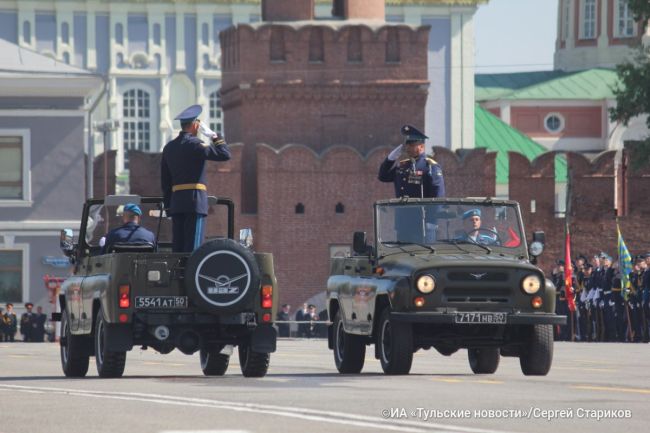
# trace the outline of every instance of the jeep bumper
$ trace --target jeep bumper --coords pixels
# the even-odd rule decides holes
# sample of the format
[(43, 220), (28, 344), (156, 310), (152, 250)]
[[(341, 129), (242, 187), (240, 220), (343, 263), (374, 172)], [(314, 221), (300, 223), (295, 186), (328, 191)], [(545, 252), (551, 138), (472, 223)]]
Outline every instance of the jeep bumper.
[[(567, 317), (550, 313), (507, 313), (506, 324), (475, 323), (472, 325), (484, 325), (488, 326), (495, 325), (505, 326), (512, 325), (533, 325), (537, 324), (564, 325), (567, 321)], [(399, 322), (420, 323), (456, 324), (459, 326), (465, 326), (465, 323), (456, 323), (456, 312), (391, 312), (391, 319)]]

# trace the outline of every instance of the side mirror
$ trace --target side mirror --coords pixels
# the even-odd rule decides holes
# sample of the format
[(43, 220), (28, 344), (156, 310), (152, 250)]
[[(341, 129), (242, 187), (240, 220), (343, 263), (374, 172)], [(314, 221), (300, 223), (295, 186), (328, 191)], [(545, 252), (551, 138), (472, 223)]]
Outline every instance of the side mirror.
[(64, 254), (69, 257), (73, 255), (75, 250), (73, 239), (73, 233), (72, 229), (63, 229), (60, 233), (60, 247)]
[(247, 248), (251, 248), (253, 245), (253, 236), (252, 229), (250, 228), (245, 228), (240, 230), (239, 239), (240, 244)]
[(532, 257), (536, 259), (537, 257), (541, 255), (544, 249), (545, 235), (543, 231), (537, 231), (533, 233), (533, 239), (529, 247), (529, 252)]
[(368, 249), (366, 232), (354, 232), (353, 239), (353, 250), (356, 254), (363, 255), (368, 254)]

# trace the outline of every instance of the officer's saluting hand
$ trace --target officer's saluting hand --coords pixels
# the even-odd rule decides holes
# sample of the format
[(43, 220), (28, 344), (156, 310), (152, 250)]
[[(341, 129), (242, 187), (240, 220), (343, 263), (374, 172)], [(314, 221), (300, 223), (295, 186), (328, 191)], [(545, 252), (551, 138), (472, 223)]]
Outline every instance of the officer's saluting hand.
[[(428, 137), (411, 125), (406, 125), (400, 130), (405, 139), (405, 143), (398, 146), (389, 154), (380, 167), (378, 177), (381, 182), (394, 182), (396, 197), (427, 198), (445, 197), (444, 181), (441, 166), (432, 158), (426, 156), (424, 143)], [(399, 159), (403, 154), (406, 158)]]
[[(174, 120), (180, 120), (181, 128), (179, 135), (164, 147), (161, 165), (161, 183), (164, 199), (164, 204), (168, 214), (172, 216), (173, 246), (173, 252), (190, 252), (199, 247), (203, 241), (204, 219), (208, 212), (207, 193), (207, 188), (205, 180), (205, 161), (228, 161), (231, 157), (231, 153), (223, 137), (202, 124), (198, 118), (202, 111), (201, 105), (192, 105), (178, 115)], [(205, 143), (197, 137), (199, 131), (209, 137), (209, 142)]]

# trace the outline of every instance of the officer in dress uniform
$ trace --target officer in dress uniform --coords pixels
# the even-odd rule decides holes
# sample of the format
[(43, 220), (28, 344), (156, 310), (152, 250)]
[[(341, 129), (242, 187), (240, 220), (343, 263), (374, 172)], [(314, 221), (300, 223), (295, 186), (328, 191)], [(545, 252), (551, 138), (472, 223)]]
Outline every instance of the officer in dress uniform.
[[(381, 164), (378, 177), (380, 181), (394, 183), (396, 197), (425, 198), (445, 197), (444, 180), (441, 167), (435, 160), (425, 154), (425, 141), (428, 137), (411, 125), (404, 125), (400, 131), (405, 138), (404, 144), (396, 147)], [(404, 242), (430, 242), (435, 238), (436, 220), (432, 212), (424, 215), (424, 208), (414, 207), (397, 209), (395, 215), (396, 240)]]
[(583, 267), (582, 279), (579, 283), (581, 286), (581, 291), (580, 298), (582, 306), (582, 311), (580, 312), (581, 330), (581, 341), (592, 341), (593, 339), (592, 301), (594, 292), (593, 283), (593, 266), (586, 262)]
[(643, 326), (643, 341), (647, 343), (650, 339), (650, 252), (644, 255), (646, 267), (643, 273), (642, 280), (642, 292), (641, 296), (642, 302), (642, 316), (644, 321)]
[(150, 244), (155, 247), (156, 241), (154, 234), (144, 227), (140, 226), (140, 220), (142, 213), (140, 207), (133, 203), (129, 203), (124, 206), (122, 217), (123, 225), (110, 231), (105, 237), (100, 240), (100, 245), (102, 248), (101, 254), (110, 253), (113, 246), (117, 243), (144, 244)]
[(642, 328), (642, 312), (641, 308), (642, 302), (642, 280), (643, 272), (645, 269), (645, 259), (641, 256), (637, 256), (635, 259), (635, 263), (633, 269), (629, 276), (630, 286), (630, 290), (628, 298), (628, 306), (630, 314), (630, 326), (632, 334), (630, 336), (634, 342), (638, 342), (642, 340), (643, 333)]
[(411, 125), (404, 125), (400, 131), (405, 138), (405, 143), (396, 147), (383, 162), (379, 171), (379, 180), (383, 182), (394, 182), (396, 197), (427, 198), (445, 197), (444, 181), (441, 167), (434, 159), (425, 155), (425, 140), (429, 138)]
[[(176, 138), (168, 143), (163, 150), (163, 155), (161, 165), (161, 180), (164, 199), (164, 204), (168, 214), (172, 216), (173, 246), (173, 252), (190, 252), (199, 247), (203, 240), (204, 218), (208, 213), (207, 188), (205, 178), (205, 162), (209, 160), (214, 161), (228, 161), (231, 157), (230, 150), (221, 135), (213, 132), (203, 126), (198, 119), (202, 109), (200, 105), (194, 105), (181, 112), (175, 119), (180, 121), (182, 130)], [(196, 136), (200, 129), (206, 135), (211, 135), (210, 142), (206, 144)]]
[(603, 311), (604, 341), (612, 342), (616, 340), (616, 317), (615, 304), (612, 290), (615, 271), (612, 267), (611, 257), (604, 252), (601, 252), (600, 257), (603, 271), (602, 272), (602, 305)]

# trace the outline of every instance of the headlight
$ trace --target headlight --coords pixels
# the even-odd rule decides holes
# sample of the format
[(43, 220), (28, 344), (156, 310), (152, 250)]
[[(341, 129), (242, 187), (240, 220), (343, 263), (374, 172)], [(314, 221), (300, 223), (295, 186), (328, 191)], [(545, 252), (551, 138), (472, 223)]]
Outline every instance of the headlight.
[(424, 275), (419, 277), (417, 281), (417, 288), (421, 293), (426, 294), (431, 293), (435, 288), (435, 279), (430, 275)]
[(522, 289), (525, 293), (530, 294), (535, 294), (540, 290), (541, 286), (541, 282), (540, 278), (536, 275), (527, 275), (522, 281)]
[(538, 241), (535, 241), (530, 244), (529, 248), (529, 252), (532, 256), (536, 257), (541, 255), (543, 251), (544, 247), (543, 243), (542, 243)]

